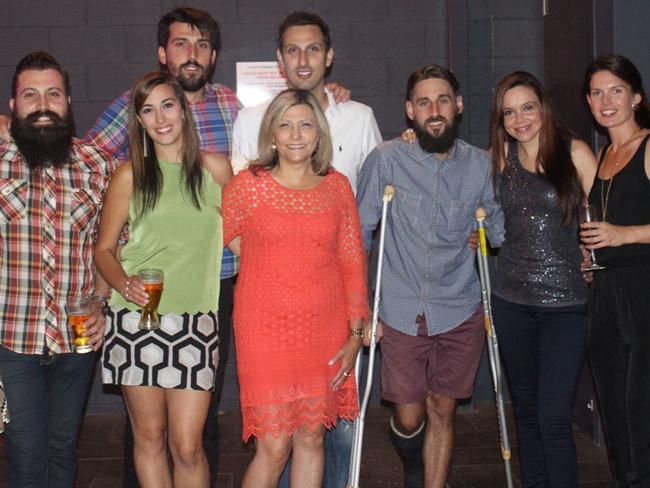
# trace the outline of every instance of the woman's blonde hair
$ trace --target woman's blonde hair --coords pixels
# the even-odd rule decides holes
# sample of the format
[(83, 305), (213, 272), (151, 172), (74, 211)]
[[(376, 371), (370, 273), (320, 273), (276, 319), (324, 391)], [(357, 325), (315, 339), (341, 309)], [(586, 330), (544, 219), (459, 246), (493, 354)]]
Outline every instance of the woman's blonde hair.
[(311, 165), (314, 173), (321, 176), (327, 174), (330, 170), (333, 157), (332, 143), (328, 123), (318, 101), (309, 91), (296, 89), (287, 89), (278, 94), (273, 100), (267, 109), (262, 121), (258, 141), (258, 160), (251, 162), (250, 169), (255, 173), (262, 169), (269, 170), (277, 166), (279, 160), (278, 153), (274, 145), (274, 134), (281, 119), (289, 108), (298, 105), (308, 105), (313, 111), (318, 127), (319, 137), (316, 148), (311, 159)]

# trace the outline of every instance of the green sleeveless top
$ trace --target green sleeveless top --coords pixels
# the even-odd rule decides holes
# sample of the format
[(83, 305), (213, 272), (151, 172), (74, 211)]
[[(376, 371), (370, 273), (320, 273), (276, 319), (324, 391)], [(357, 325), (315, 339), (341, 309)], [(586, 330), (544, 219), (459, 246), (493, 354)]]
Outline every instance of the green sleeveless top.
[[(221, 203), (221, 189), (207, 170), (203, 171), (203, 197), (199, 211), (185, 194), (181, 164), (158, 161), (164, 181), (160, 197), (154, 210), (138, 218), (134, 198), (130, 197), (128, 222), (129, 226), (129, 240), (121, 252), (121, 263), (127, 275), (135, 274), (142, 269), (152, 268), (164, 270), (163, 291), (158, 311), (162, 314), (173, 312), (177, 314), (218, 311), (219, 279), (223, 246), (222, 220), (220, 211)], [(126, 300), (118, 293), (113, 293), (110, 305), (120, 309), (138, 310), (139, 306)]]

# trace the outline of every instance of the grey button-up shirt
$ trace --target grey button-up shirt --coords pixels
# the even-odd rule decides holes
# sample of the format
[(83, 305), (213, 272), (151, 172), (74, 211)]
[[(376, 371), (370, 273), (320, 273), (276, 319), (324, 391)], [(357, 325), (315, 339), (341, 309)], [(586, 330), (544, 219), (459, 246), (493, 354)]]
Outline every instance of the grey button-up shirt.
[(395, 139), (375, 147), (364, 163), (358, 179), (357, 199), (366, 246), (381, 217), (382, 198), (384, 186), (390, 184), (394, 186), (396, 194), (390, 206), (387, 220), (380, 308), (380, 315), (384, 321), (397, 330), (410, 335), (417, 335), (416, 315), (426, 313), (429, 336), (449, 331), (464, 322), (476, 309), (480, 301), (480, 287), (475, 262), (475, 254), (468, 245), (469, 234), (476, 229), (475, 211), (480, 205), (488, 212), (485, 224), (490, 244), (498, 247), (504, 239), (503, 213), (495, 199), (490, 158), (486, 152), (460, 140), (456, 141), (446, 160), (439, 160), (432, 154), (424, 152), (417, 143), (411, 144)]

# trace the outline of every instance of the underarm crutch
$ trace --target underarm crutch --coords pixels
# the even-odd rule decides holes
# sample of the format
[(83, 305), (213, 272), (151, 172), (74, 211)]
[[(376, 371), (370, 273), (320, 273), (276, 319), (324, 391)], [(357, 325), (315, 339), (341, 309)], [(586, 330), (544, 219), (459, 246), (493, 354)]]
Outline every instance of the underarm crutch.
[(482, 300), (490, 366), (497, 410), (501, 441), (501, 451), (505, 467), (507, 487), (513, 488), (511, 464), (511, 454), (506, 423), (506, 417), (503, 396), (501, 367), (497, 336), (493, 323), (491, 305), (491, 287), (487, 257), (487, 247), (484, 223), (486, 216), (485, 210), (479, 207), (476, 211), (476, 219), (478, 223), (479, 243), (477, 251)]
[[(382, 210), (379, 241), (377, 270), (372, 320), (370, 336), (369, 355), (368, 367), (365, 387), (359, 411), (359, 415), (355, 423), (352, 445), (348, 483), (348, 488), (358, 488), (361, 464), (361, 458), (366, 409), (369, 401), (373, 377), (375, 351), (377, 342), (377, 329), (379, 313), (380, 290), (381, 284), (386, 224), (388, 205), (394, 196), (395, 192), (393, 185), (385, 185), (382, 201)], [(360, 361), (357, 361), (357, 382), (361, 372)]]

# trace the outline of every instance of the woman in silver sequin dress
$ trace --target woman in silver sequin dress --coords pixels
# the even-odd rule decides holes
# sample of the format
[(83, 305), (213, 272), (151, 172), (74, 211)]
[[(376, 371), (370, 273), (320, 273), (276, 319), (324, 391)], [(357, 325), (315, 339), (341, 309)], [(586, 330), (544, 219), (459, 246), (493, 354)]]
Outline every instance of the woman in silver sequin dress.
[(594, 273), (589, 298), (588, 350), (614, 475), (618, 487), (650, 487), (650, 143), (650, 105), (645, 95), (639, 70), (627, 59), (616, 55), (607, 55), (594, 60), (587, 71), (584, 88), (595, 121), (608, 131), (609, 142), (600, 150), (598, 173), (588, 200), (600, 210), (603, 222), (583, 225), (581, 235), (588, 247), (595, 249), (597, 259), (606, 269)]
[(578, 209), (589, 190), (595, 174), (595, 159), (587, 145), (576, 138), (562, 126), (540, 82), (528, 72), (514, 72), (504, 77), (497, 88), (491, 128), (491, 145), (500, 201), (505, 215), (506, 239), (500, 250), (494, 277), (492, 308), (500, 342), (500, 347), (514, 405), (524, 486), (576, 488), (577, 482), (577, 460), (571, 425), (571, 406), (576, 383), (583, 362), (586, 322), (584, 311), (588, 291), (581, 272), (582, 257), (578, 235)]

